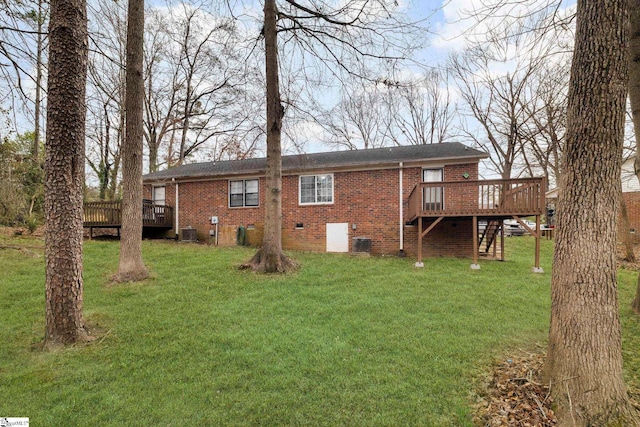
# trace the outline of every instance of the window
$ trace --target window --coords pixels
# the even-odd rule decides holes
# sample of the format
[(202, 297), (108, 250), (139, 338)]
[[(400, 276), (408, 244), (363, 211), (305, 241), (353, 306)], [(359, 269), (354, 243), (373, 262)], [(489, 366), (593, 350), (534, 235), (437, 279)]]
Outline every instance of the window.
[(299, 198), (300, 204), (328, 204), (333, 203), (333, 174), (326, 174), (324, 175), (320, 175), (300, 176), (299, 183)]
[(229, 207), (255, 207), (259, 205), (259, 184), (257, 179), (245, 180), (229, 181)]
[(165, 205), (165, 200), (166, 202), (165, 195), (165, 188), (164, 186), (161, 186), (157, 187), (153, 187), (152, 192), (152, 201), (156, 204), (161, 205)]

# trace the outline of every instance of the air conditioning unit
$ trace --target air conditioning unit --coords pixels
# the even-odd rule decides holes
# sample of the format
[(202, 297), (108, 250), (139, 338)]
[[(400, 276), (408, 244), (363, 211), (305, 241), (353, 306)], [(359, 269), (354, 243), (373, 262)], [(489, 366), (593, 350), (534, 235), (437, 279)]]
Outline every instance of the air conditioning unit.
[(197, 232), (196, 228), (189, 227), (181, 229), (182, 234), (182, 238), (181, 241), (186, 242), (196, 242), (197, 240)]
[(372, 243), (371, 238), (365, 237), (354, 237), (352, 240), (352, 249), (353, 253), (367, 254), (371, 254), (371, 247)]

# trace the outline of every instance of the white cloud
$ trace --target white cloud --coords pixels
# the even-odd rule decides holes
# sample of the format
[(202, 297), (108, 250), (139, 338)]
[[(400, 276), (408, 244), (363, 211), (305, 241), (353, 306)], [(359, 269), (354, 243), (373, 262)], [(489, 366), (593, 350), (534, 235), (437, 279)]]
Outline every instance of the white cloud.
[[(531, 15), (533, 11), (541, 10), (554, 0), (526, 0), (515, 2), (500, 0), (444, 0), (442, 6), (442, 21), (436, 23), (434, 30), (436, 35), (432, 41), (432, 46), (438, 49), (453, 51), (461, 51), (467, 42), (482, 42), (486, 34), (498, 28), (515, 21), (515, 18), (521, 18)], [(561, 18), (575, 13), (575, 0), (558, 0), (560, 3), (557, 16)]]

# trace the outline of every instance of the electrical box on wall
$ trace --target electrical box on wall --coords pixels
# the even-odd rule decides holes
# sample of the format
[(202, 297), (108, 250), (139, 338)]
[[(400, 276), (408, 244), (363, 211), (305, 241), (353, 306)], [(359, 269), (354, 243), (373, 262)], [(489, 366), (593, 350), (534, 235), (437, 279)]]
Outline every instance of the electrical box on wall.
[(211, 224), (218, 224), (219, 222), (218, 216), (213, 216), (210, 218)]

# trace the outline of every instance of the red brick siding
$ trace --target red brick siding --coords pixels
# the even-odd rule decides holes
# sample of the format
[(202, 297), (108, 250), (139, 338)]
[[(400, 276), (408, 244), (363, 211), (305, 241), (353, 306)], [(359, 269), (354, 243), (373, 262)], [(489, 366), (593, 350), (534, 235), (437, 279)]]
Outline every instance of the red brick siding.
[[(623, 195), (626, 204), (628, 217), (629, 221), (629, 227), (633, 230), (635, 239), (640, 239), (640, 192), (624, 192)], [(618, 224), (622, 223), (619, 218)]]
[[(471, 218), (445, 218), (431, 231), (425, 237), (423, 241), (423, 256), (428, 257), (436, 257), (440, 256), (453, 257), (473, 257), (472, 234), (472, 222)], [(409, 255), (417, 255), (417, 233), (418, 227), (414, 225), (405, 227), (405, 250)], [(434, 220), (425, 221), (423, 226), (425, 230)]]
[[(396, 254), (400, 247), (399, 234), (400, 220), (398, 207), (399, 201), (399, 169), (341, 172), (334, 172), (334, 204), (299, 206), (298, 199), (298, 175), (283, 176), (283, 245), (285, 249), (297, 249), (323, 252), (326, 248), (326, 223), (348, 223), (350, 247), (353, 237), (367, 236), (372, 239), (372, 253), (377, 255)], [(235, 232), (240, 225), (250, 226), (247, 235), (250, 244), (259, 245), (262, 238), (264, 215), (264, 178), (260, 178), (260, 205), (256, 208), (228, 208), (228, 179), (179, 183), (179, 228), (190, 226), (197, 229), (199, 241), (209, 241), (209, 230), (213, 228), (209, 223), (210, 216), (219, 216), (219, 245), (235, 244)], [(424, 239), (425, 256), (471, 256), (471, 220), (452, 219), (443, 221)], [(403, 205), (406, 213), (408, 198), (415, 185), (422, 180), (422, 167), (403, 168)], [(444, 166), (444, 181), (463, 180), (463, 173), (468, 172), (470, 180), (477, 179), (477, 163)], [(404, 226), (404, 251), (413, 256), (417, 251), (416, 226)], [(166, 203), (171, 206), (175, 206), (175, 184), (169, 182), (166, 186)], [(446, 194), (445, 203), (458, 203), (463, 196)], [(145, 197), (150, 198), (151, 192), (150, 186), (145, 187)]]

